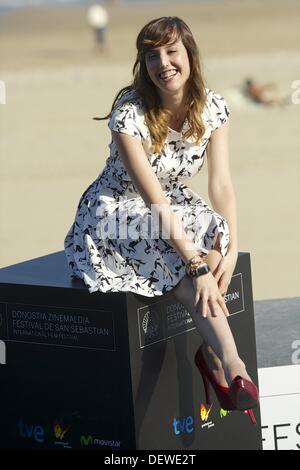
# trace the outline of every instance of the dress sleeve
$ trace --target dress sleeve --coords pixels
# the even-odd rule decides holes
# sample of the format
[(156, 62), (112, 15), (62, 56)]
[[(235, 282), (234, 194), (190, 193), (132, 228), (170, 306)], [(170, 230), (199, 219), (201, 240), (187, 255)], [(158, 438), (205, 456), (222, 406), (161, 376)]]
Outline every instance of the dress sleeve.
[(214, 130), (218, 129), (221, 125), (227, 121), (230, 115), (230, 110), (226, 101), (221, 95), (212, 91), (211, 90), (210, 109), (210, 114), (212, 130)]
[(136, 107), (133, 103), (129, 102), (125, 102), (125, 103), (117, 105), (114, 110), (113, 110), (108, 123), (108, 127), (116, 132), (126, 134), (135, 137), (141, 141), (142, 139), (142, 134), (141, 129), (139, 125), (139, 118), (138, 113)]

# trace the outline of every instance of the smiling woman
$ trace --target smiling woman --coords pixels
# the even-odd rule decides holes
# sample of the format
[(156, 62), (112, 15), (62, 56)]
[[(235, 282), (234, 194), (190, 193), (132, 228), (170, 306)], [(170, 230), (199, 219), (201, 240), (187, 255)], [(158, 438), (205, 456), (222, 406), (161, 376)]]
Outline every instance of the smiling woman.
[[(137, 38), (136, 44), (138, 52), (136, 61), (134, 65), (134, 80), (133, 87), (143, 99), (145, 110), (145, 121), (149, 129), (153, 144), (151, 149), (155, 152), (160, 152), (167, 136), (168, 127), (180, 131), (186, 118), (188, 124), (184, 137), (194, 136), (199, 143), (206, 130), (202, 118), (202, 114), (206, 99), (205, 85), (201, 70), (199, 52), (197, 45), (189, 28), (182, 20), (171, 17), (163, 17), (149, 23), (142, 29)], [(127, 87), (120, 92), (127, 92)]]
[(172, 115), (170, 117), (169, 126), (178, 131), (180, 130), (187, 114), (188, 107), (181, 104), (185, 102), (184, 95), (186, 94), (185, 89), (185, 85), (190, 75), (190, 69), (187, 51), (183, 44), (181, 39), (175, 41), (175, 42), (156, 48), (151, 49), (146, 55), (146, 66), (149, 77), (156, 86), (161, 99), (162, 106), (171, 111)]
[[(258, 404), (258, 392), (251, 380), (239, 355), (227, 320), (228, 312), (224, 299), (237, 259), (236, 214), (235, 197), (230, 175), (228, 144), (228, 127), (229, 109), (223, 97), (205, 86), (201, 71), (199, 52), (191, 31), (184, 21), (176, 17), (163, 17), (151, 21), (143, 27), (137, 38), (137, 56), (133, 69), (133, 82), (118, 93), (108, 117), (112, 136), (110, 155), (102, 172), (86, 191), (80, 200), (75, 220), (65, 240), (65, 250), (72, 274), (84, 280), (90, 292), (131, 292), (145, 296), (154, 297), (171, 291), (190, 313), (205, 342), (195, 354), (195, 362), (203, 377), (209, 402), (208, 381), (214, 386), (221, 404), (226, 409), (251, 409)], [(214, 209), (186, 185), (186, 181), (200, 171), (203, 164), (207, 152), (209, 193)]]
[(174, 99), (166, 101), (168, 91), (174, 96), (174, 92), (178, 92), (178, 103), (182, 102), (185, 85), (190, 75), (190, 69), (188, 55), (186, 50), (181, 40), (177, 40), (176, 42), (152, 50), (146, 54), (146, 65), (149, 76), (154, 84), (158, 87), (158, 91), (161, 97), (163, 106), (168, 107), (168, 104), (174, 107)]

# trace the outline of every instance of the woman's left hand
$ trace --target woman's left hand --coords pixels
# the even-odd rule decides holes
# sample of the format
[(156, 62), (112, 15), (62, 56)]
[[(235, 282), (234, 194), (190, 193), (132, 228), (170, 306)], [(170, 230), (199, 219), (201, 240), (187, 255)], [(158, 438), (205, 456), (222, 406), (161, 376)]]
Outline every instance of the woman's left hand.
[(229, 285), (235, 268), (238, 256), (238, 252), (235, 250), (228, 250), (224, 258), (223, 256), (214, 272), (214, 276), (217, 282), (221, 294), (226, 294)]

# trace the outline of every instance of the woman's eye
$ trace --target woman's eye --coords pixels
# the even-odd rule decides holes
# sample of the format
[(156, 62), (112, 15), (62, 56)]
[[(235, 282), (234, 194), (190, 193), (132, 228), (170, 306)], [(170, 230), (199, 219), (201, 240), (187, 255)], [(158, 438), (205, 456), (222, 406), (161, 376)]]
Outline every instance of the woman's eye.
[(177, 50), (170, 50), (169, 53), (173, 53), (177, 52)]

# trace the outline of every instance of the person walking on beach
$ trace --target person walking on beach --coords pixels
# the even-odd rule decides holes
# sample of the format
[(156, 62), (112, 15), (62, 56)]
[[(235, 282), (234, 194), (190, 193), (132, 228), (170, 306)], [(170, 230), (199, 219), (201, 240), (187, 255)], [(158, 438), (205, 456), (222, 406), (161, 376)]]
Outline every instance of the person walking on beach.
[[(206, 385), (206, 402), (210, 400), (207, 384), (213, 385), (222, 408), (229, 410), (247, 410), (250, 417), (254, 420), (252, 409), (258, 405), (258, 391), (247, 372), (246, 366), (240, 357), (227, 318), (229, 314), (224, 298), (236, 264), (238, 252), (236, 202), (230, 171), (228, 141), (230, 111), (224, 97), (205, 85), (200, 64), (198, 48), (191, 31), (184, 21), (176, 17), (161, 17), (146, 24), (137, 36), (137, 56), (133, 69), (133, 82), (121, 89), (114, 100), (110, 114), (100, 119), (109, 119), (108, 125), (111, 131), (110, 153), (103, 171), (81, 196), (75, 219), (65, 239), (65, 250), (71, 273), (84, 281), (90, 293), (105, 292), (132, 292), (143, 296), (154, 297), (170, 292), (189, 312), (204, 341), (195, 353), (194, 360)], [(186, 182), (201, 170), (207, 154), (209, 195), (213, 208), (206, 203), (203, 198), (187, 186)]]
[(103, 5), (99, 4), (91, 4), (88, 9), (87, 16), (88, 22), (92, 29), (94, 34), (95, 43), (95, 47), (97, 51), (104, 52), (106, 45), (106, 40), (108, 20), (108, 14), (106, 10)]

